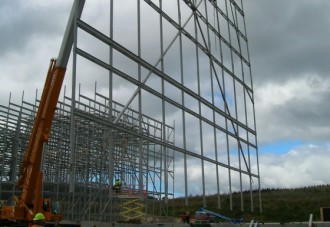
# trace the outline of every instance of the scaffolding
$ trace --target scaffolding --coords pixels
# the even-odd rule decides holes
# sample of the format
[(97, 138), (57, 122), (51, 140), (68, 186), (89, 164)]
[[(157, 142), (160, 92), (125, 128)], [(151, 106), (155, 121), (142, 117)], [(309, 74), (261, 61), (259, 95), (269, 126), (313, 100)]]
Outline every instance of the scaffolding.
[[(157, 135), (164, 127), (166, 131), (174, 131), (173, 127), (160, 124), (160, 122), (147, 116), (143, 116), (143, 135), (149, 138), (149, 141), (135, 135), (137, 124), (136, 111), (128, 109), (123, 117), (124, 120), (117, 123), (116, 127), (112, 127), (109, 134), (109, 118), (113, 117), (124, 107), (120, 104), (113, 101), (113, 114), (109, 112), (109, 100), (96, 92), (95, 99), (91, 99), (79, 93), (79, 97), (76, 101), (76, 105), (74, 122), (75, 140), (74, 144), (75, 150), (74, 154), (70, 153), (70, 113), (71, 99), (66, 96), (58, 104), (52, 128), (51, 138), (45, 148), (43, 160), (43, 166), (44, 180), (43, 193), (45, 197), (55, 198), (63, 202), (63, 207), (66, 212), (67, 219), (78, 220), (117, 221), (123, 209), (127, 210), (123, 204), (123, 199), (128, 200), (138, 198), (149, 202), (155, 201), (161, 209), (166, 211), (167, 207), (160, 201), (163, 196), (173, 197), (173, 190), (165, 195), (155, 183), (163, 181), (162, 177), (166, 174), (173, 176), (173, 151), (167, 150), (165, 155), (161, 150), (152, 140), (161, 140)], [(22, 98), (21, 106), (9, 101), (8, 107), (0, 105), (1, 139), (1, 199), (5, 200), (21, 192), (15, 186), (17, 174), (28, 139), (38, 104), (38, 100), (34, 103), (29, 103)], [(118, 178), (123, 181), (121, 192), (117, 193), (113, 191), (114, 179)], [(160, 167), (164, 159), (168, 163), (172, 163), (166, 170)], [(109, 150), (105, 136), (110, 137), (112, 150)], [(142, 153), (138, 152), (138, 145), (142, 145)], [(74, 183), (70, 185), (70, 176), (74, 178)], [(171, 137), (166, 143), (173, 144)], [(122, 209), (117, 208), (122, 205)]]
[[(98, 18), (103, 18), (102, 23), (83, 13), (81, 19), (75, 18), (72, 64), (72, 87), (64, 90), (62, 99), (58, 103), (50, 139), (45, 149), (43, 160), (44, 183), (43, 194), (62, 200), (66, 219), (109, 222), (121, 220), (121, 213), (126, 215), (125, 203), (138, 197), (143, 203), (143, 214), (144, 221), (154, 221), (173, 216), (173, 198), (181, 198), (183, 206), (189, 207), (189, 196), (202, 195), (201, 208), (215, 202), (221, 208), (221, 193), (228, 193), (230, 197), (229, 206), (231, 210), (245, 210), (247, 206), (243, 197), (243, 191), (250, 190), (249, 207), (253, 212), (257, 206), (261, 212), (260, 181), (253, 87), (243, 6), (243, 0), (143, 0), (139, 0), (127, 6), (124, 1), (111, 1), (86, 2), (85, 9), (94, 4), (103, 9), (98, 12)], [(20, 105), (9, 100), (8, 106), (0, 105), (0, 140), (1, 199), (5, 200), (10, 195), (20, 193), (15, 186), (17, 174), (38, 105), (38, 94), (34, 102), (25, 101), (23, 96)], [(117, 178), (123, 181), (123, 194), (115, 193), (111, 188)], [(240, 201), (232, 201), (233, 192), (240, 192)], [(207, 201), (207, 195), (217, 195), (217, 201)], [(258, 192), (257, 200), (253, 195), (254, 190)], [(90, 86), (95, 82), (94, 91)]]

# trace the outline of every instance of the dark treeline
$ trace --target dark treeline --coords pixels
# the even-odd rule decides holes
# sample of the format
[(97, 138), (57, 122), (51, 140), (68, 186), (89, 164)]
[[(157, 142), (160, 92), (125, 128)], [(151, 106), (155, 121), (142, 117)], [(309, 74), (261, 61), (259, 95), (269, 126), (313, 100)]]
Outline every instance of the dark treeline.
[[(230, 210), (230, 198), (228, 194), (220, 195), (220, 201), (221, 209), (218, 209), (218, 195), (211, 195), (206, 197), (207, 209), (226, 216), (232, 218), (238, 219), (243, 218), (248, 222), (252, 219), (261, 221), (262, 222), (278, 222), (282, 223), (291, 222), (305, 222), (309, 220), (310, 214), (313, 214), (313, 221), (320, 221), (320, 207), (330, 207), (330, 185), (323, 185), (319, 186), (312, 186), (300, 188), (286, 189), (282, 189), (266, 188), (261, 190), (262, 210), (260, 214), (259, 195), (257, 191), (252, 191), (253, 205), (254, 212), (251, 212), (251, 204), (250, 199), (251, 195), (250, 191), (243, 191), (244, 211), (241, 211), (241, 193), (233, 193), (232, 197), (233, 205), (233, 211)], [(174, 208), (173, 212), (175, 216), (180, 216), (188, 208), (192, 214), (201, 208), (203, 203), (203, 200), (201, 196), (194, 196), (189, 198), (189, 207), (184, 207), (184, 198), (178, 198), (174, 200)]]

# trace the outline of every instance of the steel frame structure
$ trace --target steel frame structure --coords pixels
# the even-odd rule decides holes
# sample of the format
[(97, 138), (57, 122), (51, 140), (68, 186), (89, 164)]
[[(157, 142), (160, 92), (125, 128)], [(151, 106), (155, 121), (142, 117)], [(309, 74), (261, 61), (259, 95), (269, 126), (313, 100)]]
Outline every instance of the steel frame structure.
[[(110, 19), (98, 23), (85, 16), (75, 20), (72, 65), (72, 85), (70, 91), (63, 94), (63, 100), (59, 101), (50, 142), (46, 145), (43, 170), (45, 179), (43, 193), (63, 199), (67, 220), (118, 221), (118, 207), (122, 201), (110, 189), (116, 178), (124, 179), (128, 186), (145, 199), (146, 213), (155, 217), (168, 217), (172, 199), (179, 196), (185, 206), (189, 207), (189, 196), (202, 195), (201, 207), (208, 207), (207, 195), (217, 195), (217, 208), (221, 208), (221, 193), (230, 193), (230, 209), (244, 210), (243, 191), (250, 190), (250, 207), (253, 212), (256, 202), (261, 212), (260, 181), (253, 87), (243, 4), (243, 0), (138, 0), (128, 6), (126, 2), (110, 0), (92, 4), (106, 4), (108, 8), (101, 6), (100, 17)], [(0, 105), (1, 199), (10, 193), (18, 193), (14, 183), (38, 103), (29, 103), (22, 98), (21, 105), (9, 101), (8, 107)], [(97, 81), (94, 91), (84, 95), (80, 90), (90, 86), (91, 81)], [(233, 204), (232, 192), (239, 192), (241, 196), (240, 204)], [(256, 190), (259, 196), (257, 202), (251, 194)]]
[[(94, 99), (88, 98), (79, 92), (75, 110), (74, 125), (75, 136), (74, 140), (75, 152), (70, 151), (71, 141), (70, 135), (71, 119), (71, 98), (65, 95), (62, 101), (58, 102), (58, 107), (53, 125), (51, 138), (46, 146), (43, 161), (44, 184), (43, 189), (44, 196), (48, 196), (62, 200), (67, 220), (104, 221), (102, 222), (118, 221), (120, 209), (118, 209), (123, 200), (137, 197), (145, 199), (145, 207), (158, 207), (163, 215), (158, 215), (154, 210), (146, 211), (151, 213), (155, 216), (168, 216), (168, 208), (161, 199), (164, 196), (173, 198), (173, 187), (166, 194), (159, 186), (159, 182), (164, 182), (163, 175), (171, 175), (173, 180), (173, 161), (173, 152), (169, 151), (162, 153), (159, 146), (150, 140), (160, 140), (160, 131), (164, 128), (169, 136), (174, 129), (170, 126), (163, 126), (159, 121), (143, 115), (143, 121), (138, 121), (136, 111), (129, 108), (123, 116), (123, 120), (119, 121), (116, 127), (111, 127), (113, 150), (109, 151), (104, 136), (109, 134), (109, 117), (118, 114), (123, 106), (119, 103), (112, 101), (113, 113), (109, 114), (108, 99), (96, 91)], [(13, 103), (10, 99), (8, 107), (0, 106), (1, 126), (1, 198), (3, 203), (14, 194), (19, 195), (20, 189), (16, 188), (17, 174), (28, 140), (38, 104), (38, 100), (34, 103), (30, 103), (23, 99), (20, 105)], [(111, 179), (115, 177), (125, 181), (125, 185), (122, 189), (127, 191), (119, 195), (113, 193)], [(139, 143), (136, 130), (138, 122), (143, 123), (143, 133), (150, 141), (144, 140), (141, 153), (137, 152)], [(139, 183), (140, 173), (142, 175), (143, 185)], [(166, 159), (167, 168), (161, 167)], [(140, 185), (143, 190), (142, 194), (138, 194)], [(167, 143), (174, 144), (169, 137)], [(144, 166), (138, 166), (140, 160)], [(113, 169), (110, 177), (110, 169)]]

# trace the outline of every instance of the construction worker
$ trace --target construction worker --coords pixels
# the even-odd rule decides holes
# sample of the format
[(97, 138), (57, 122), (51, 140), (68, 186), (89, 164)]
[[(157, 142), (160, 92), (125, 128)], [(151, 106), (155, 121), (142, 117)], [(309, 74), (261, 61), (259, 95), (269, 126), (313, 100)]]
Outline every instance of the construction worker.
[(115, 184), (113, 187), (113, 189), (116, 193), (120, 193), (121, 191), (122, 183), (120, 179), (116, 179)]
[(45, 221), (45, 217), (43, 213), (37, 213), (33, 219), (33, 223), (32, 227), (40, 227), (44, 226)]
[(188, 224), (190, 224), (190, 213), (187, 209), (184, 215), (185, 215), (185, 222)]

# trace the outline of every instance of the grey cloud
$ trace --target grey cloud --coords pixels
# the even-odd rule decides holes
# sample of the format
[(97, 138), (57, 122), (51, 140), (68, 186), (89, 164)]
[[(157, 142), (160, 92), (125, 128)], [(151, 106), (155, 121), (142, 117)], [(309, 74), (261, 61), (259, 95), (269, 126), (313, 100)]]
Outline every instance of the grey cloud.
[[(257, 98), (256, 102), (257, 120), (259, 140), (259, 144), (272, 141), (277, 141), (281, 139), (286, 139), (301, 140), (306, 142), (311, 141), (328, 141), (327, 133), (330, 133), (330, 125), (328, 119), (330, 112), (330, 94), (329, 89), (330, 85), (330, 81), (317, 75), (298, 78), (289, 83), (273, 84), (271, 86), (261, 87), (257, 89)], [(266, 91), (265, 93), (259, 91)]]
[(275, 81), (282, 82), (291, 79), (305, 72), (313, 73), (317, 73), (322, 76), (327, 76), (330, 69), (327, 63), (328, 55), (327, 51), (330, 47), (328, 40), (329, 30), (325, 28), (330, 19), (330, 15), (327, 13), (330, 3), (326, 1), (310, 1), (306, 0), (302, 1), (266, 1), (259, 0), (245, 2), (247, 26), (251, 59), (253, 72), (254, 82), (263, 84), (267, 81)]
[[(302, 138), (306, 143), (318, 141), (326, 143), (330, 132), (328, 116), (330, 115), (329, 105), (330, 95), (329, 90), (330, 82), (326, 79), (329, 75), (329, 29), (327, 29), (330, 19), (328, 12), (330, 2), (322, 0), (309, 1), (305, 0), (244, 0), (244, 5), (256, 101), (258, 140), (260, 144), (277, 141), (281, 139), (291, 139)], [(48, 64), (48, 59), (57, 54), (58, 50), (53, 45), (61, 41), (71, 7), (72, 1), (62, 1), (50, 2), (51, 8), (45, 3), (33, 8), (35, 1), (22, 1), (2, 0), (0, 8), (0, 28), (1, 32), (0, 55), (1, 62), (6, 65), (6, 72), (2, 71), (1, 78), (9, 76), (7, 81), (1, 83), (11, 84), (10, 79), (21, 80), (23, 75), (38, 75), (38, 78), (34, 77), (26, 87), (34, 97), (35, 88), (41, 88)], [(313, 149), (309, 147), (296, 149), (301, 155), (288, 155), (283, 157), (276, 155), (270, 157), (260, 152), (261, 173), (263, 181), (263, 187), (283, 187), (326, 182), (327, 178), (313, 172), (314, 168), (326, 168), (328, 162), (323, 165), (315, 166), (318, 161), (327, 160), (327, 155), (328, 148)], [(261, 99), (259, 91), (267, 89), (265, 85), (270, 84), (280, 87), (302, 78), (305, 79), (313, 92), (306, 98), (303, 90), (284, 102), (262, 109), (263, 104), (272, 100), (272, 95), (266, 99)], [(93, 25), (99, 28), (104, 28), (108, 23), (107, 19), (99, 17), (98, 10), (102, 4), (94, 7), (94, 1), (87, 1), (84, 13), (96, 20)], [(93, 70), (87, 70), (80, 76), (87, 86), (82, 89), (94, 88), (94, 80), (90, 81)], [(144, 49), (143, 56), (152, 63), (156, 62), (160, 52), (155, 53), (153, 48)], [(298, 171), (293, 171), (288, 179), (283, 177), (297, 162), (297, 156), (301, 164), (297, 168), (309, 169), (304, 176)], [(170, 74), (178, 63), (170, 56), (174, 54), (169, 52), (166, 64), (166, 71)], [(52, 47), (48, 47), (50, 53), (43, 52), (42, 57), (34, 49), (38, 46), (30, 43), (37, 37), (40, 48), (45, 49), (46, 42)], [(123, 44), (128, 44), (132, 51), (136, 51), (135, 43), (128, 36), (123, 38)], [(98, 82), (98, 88), (106, 93), (107, 74)], [(157, 109), (153, 108), (153, 102), (143, 104), (146, 109), (153, 111), (152, 116), (157, 116)], [(6, 105), (9, 91), (3, 88), (1, 98), (6, 97), (0, 104)], [(19, 57), (11, 58), (1, 58), (9, 53), (14, 53)], [(182, 182), (178, 171), (176, 176), (178, 187)], [(181, 113), (177, 112), (171, 119), (180, 119)], [(147, 43), (152, 41), (151, 37), (147, 36), (142, 38)], [(125, 90), (120, 81), (116, 81), (119, 89)], [(19, 97), (24, 88), (19, 90), (15, 95)], [(298, 180), (295, 184), (289, 184), (293, 178)], [(108, 57), (107, 51), (101, 53), (104, 58)], [(122, 21), (125, 26), (132, 23), (128, 21)], [(168, 37), (165, 42), (171, 41), (173, 37)], [(125, 19), (125, 14), (118, 17)], [(171, 106), (166, 106), (169, 113)], [(150, 87), (153, 80), (149, 79)], [(278, 165), (280, 160), (284, 165)], [(119, 67), (126, 67), (123, 63)], [(68, 79), (66, 84), (71, 84)], [(309, 162), (314, 159), (314, 164)], [(4, 69), (0, 62), (0, 68)], [(191, 49), (193, 55), (195, 50)], [(117, 32), (122, 28), (118, 27)], [(186, 60), (190, 53), (187, 53)]]
[(8, 51), (15, 51), (19, 52), (25, 49), (30, 39), (40, 38), (43, 37), (47, 39), (50, 39), (62, 36), (69, 13), (68, 9), (70, 9), (67, 4), (71, 4), (70, 2), (58, 4), (52, 4), (51, 12), (46, 4), (36, 4), (36, 2), (30, 1), (15, 1), (5, 0), (1, 1), (0, 16), (1, 43), (0, 50), (0, 55), (4, 54)]

